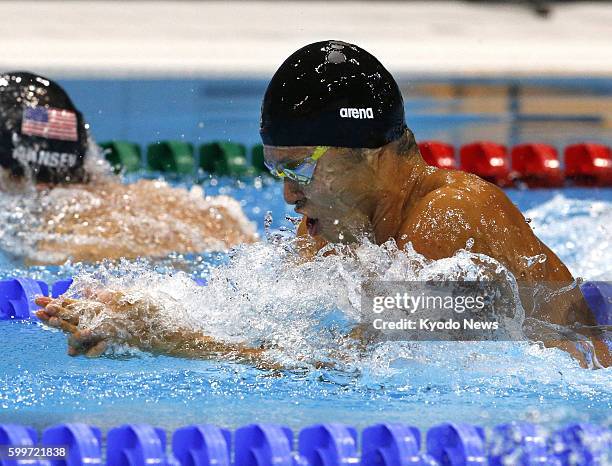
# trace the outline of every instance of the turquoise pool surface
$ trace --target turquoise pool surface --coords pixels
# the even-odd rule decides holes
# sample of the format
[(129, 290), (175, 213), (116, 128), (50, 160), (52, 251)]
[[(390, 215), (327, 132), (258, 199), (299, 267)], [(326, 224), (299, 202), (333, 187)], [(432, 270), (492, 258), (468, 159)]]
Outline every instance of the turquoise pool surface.
[[(110, 354), (97, 359), (73, 358), (66, 355), (66, 337), (58, 331), (44, 328), (36, 322), (0, 322), (0, 423), (20, 423), (42, 428), (54, 423), (80, 421), (106, 428), (125, 423), (148, 423), (170, 429), (200, 421), (234, 428), (252, 422), (276, 422), (298, 428), (318, 422), (344, 422), (361, 428), (379, 421), (399, 421), (424, 428), (449, 420), (490, 426), (513, 420), (530, 420), (552, 428), (574, 421), (588, 421), (603, 425), (612, 424), (612, 370), (583, 370), (565, 353), (524, 342), (382, 343), (360, 355), (350, 354), (350, 349), (338, 343), (338, 335), (351, 320), (355, 287), (365, 273), (387, 274), (410, 267), (411, 257), (365, 243), (351, 262), (330, 257), (305, 267), (291, 268), (286, 243), (293, 225), (284, 218), (293, 212), (282, 200), (282, 185), (272, 182), (217, 180), (205, 183), (206, 194), (225, 193), (240, 199), (246, 215), (257, 223), (264, 242), (227, 254), (212, 253), (189, 257), (174, 255), (157, 264), (134, 261), (102, 266), (70, 264), (59, 267), (27, 267), (4, 253), (0, 258), (0, 279), (23, 274), (49, 281), (74, 275), (82, 282), (121, 284), (143, 290), (152, 289), (177, 303), (167, 317), (198, 326), (216, 336), (253, 342), (269, 337), (278, 343), (275, 357), (294, 369), (273, 373), (237, 363), (173, 358), (153, 355), (128, 348), (115, 348)], [(611, 241), (612, 189), (573, 189), (506, 192), (530, 220), (536, 234), (560, 256), (576, 276), (601, 280), (612, 279)], [(443, 262), (426, 265), (449, 274), (454, 266), (471, 267), (469, 251)], [(296, 369), (292, 361), (338, 357), (338, 368), (322, 370), (303, 365)], [(210, 286), (198, 288), (187, 276), (209, 277)], [(265, 212), (272, 211), (272, 231), (264, 231)]]

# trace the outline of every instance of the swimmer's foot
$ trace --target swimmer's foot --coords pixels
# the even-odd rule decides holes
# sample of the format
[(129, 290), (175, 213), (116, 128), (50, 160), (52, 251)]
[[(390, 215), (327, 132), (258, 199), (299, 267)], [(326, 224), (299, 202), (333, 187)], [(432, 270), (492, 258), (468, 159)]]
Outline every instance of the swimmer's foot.
[(107, 348), (107, 341), (101, 332), (95, 332), (89, 329), (79, 330), (78, 326), (79, 322), (79, 314), (75, 308), (78, 301), (73, 299), (65, 298), (60, 298), (54, 299), (47, 297), (37, 297), (35, 303), (43, 308), (36, 312), (37, 317), (42, 321), (51, 327), (58, 328), (62, 330), (69, 335), (68, 342), (68, 354), (72, 356), (83, 355), (90, 357), (96, 357), (102, 354)]

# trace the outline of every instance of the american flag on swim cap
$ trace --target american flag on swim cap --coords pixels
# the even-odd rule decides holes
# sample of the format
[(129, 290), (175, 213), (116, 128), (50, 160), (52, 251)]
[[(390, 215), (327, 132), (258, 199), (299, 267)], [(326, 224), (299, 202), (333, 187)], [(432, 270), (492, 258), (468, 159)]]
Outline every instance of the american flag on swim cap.
[(28, 107), (24, 109), (22, 121), (21, 132), (24, 135), (37, 136), (49, 139), (68, 141), (78, 141), (77, 126), (77, 118), (75, 113), (69, 110), (61, 109), (50, 107), (49, 108), (37, 106), (35, 107)]

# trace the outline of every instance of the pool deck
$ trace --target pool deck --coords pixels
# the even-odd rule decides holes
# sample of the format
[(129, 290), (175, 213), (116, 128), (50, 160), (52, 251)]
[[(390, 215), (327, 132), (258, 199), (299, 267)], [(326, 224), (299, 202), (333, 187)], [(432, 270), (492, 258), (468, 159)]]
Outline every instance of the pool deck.
[(109, 77), (150, 76), (196, 77), (203, 76), (234, 76), (267, 77), (292, 52), (306, 43), (331, 38), (357, 43), (372, 52), (394, 73), (410, 75), (448, 74), (466, 76), (562, 75), (601, 76), (612, 75), (612, 4), (584, 3), (555, 5), (551, 15), (546, 20), (524, 6), (487, 5), (458, 2), (353, 2), (349, 1), (297, 2), (96, 1), (2, 1), (0, 5), (2, 48), (0, 69), (30, 69), (53, 76)]

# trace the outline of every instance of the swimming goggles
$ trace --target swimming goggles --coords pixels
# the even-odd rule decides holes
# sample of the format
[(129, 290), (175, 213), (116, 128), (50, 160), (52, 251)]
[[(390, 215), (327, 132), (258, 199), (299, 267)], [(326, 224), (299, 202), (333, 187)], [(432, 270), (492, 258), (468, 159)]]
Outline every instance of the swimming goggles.
[(265, 165), (272, 175), (278, 178), (287, 178), (302, 184), (308, 184), (312, 179), (318, 160), (329, 150), (330, 146), (317, 146), (309, 157), (296, 161), (284, 162), (273, 164), (264, 160)]

